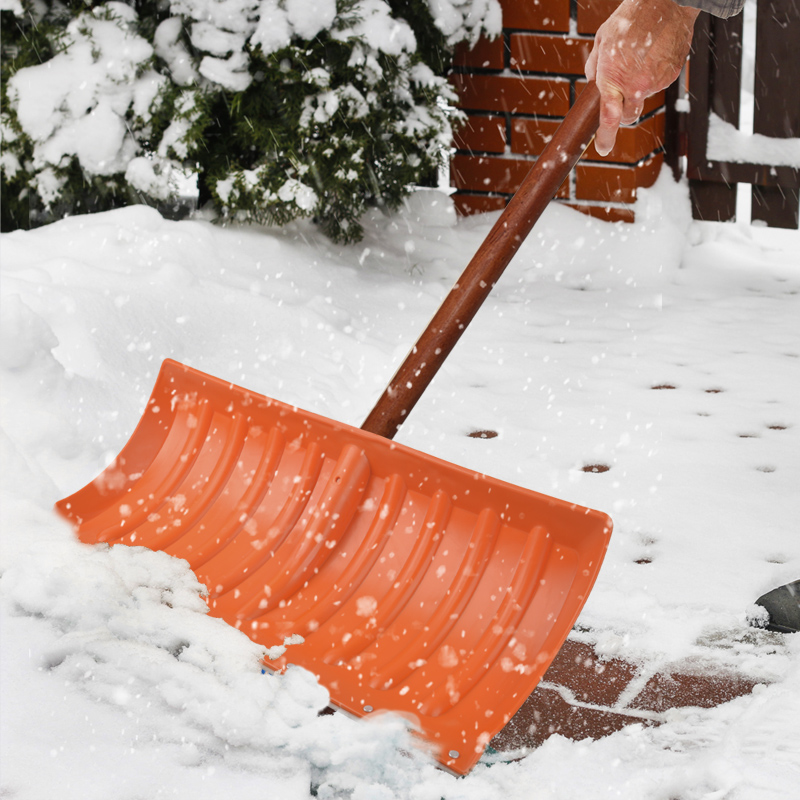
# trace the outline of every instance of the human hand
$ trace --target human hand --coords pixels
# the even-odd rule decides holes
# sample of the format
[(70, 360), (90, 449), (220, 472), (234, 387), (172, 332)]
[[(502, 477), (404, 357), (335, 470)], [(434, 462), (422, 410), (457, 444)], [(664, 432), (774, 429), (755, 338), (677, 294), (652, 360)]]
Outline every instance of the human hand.
[(688, 55), (692, 39), (694, 23), (699, 11), (693, 8), (679, 6), (674, 0), (624, 0), (621, 4), (598, 30), (592, 51), (585, 65), (586, 78), (596, 81), (601, 97), (600, 123), (595, 140), (595, 148), (601, 156), (607, 155), (613, 147), (620, 124), (633, 124), (641, 114), (645, 100), (668, 86), (678, 77)]

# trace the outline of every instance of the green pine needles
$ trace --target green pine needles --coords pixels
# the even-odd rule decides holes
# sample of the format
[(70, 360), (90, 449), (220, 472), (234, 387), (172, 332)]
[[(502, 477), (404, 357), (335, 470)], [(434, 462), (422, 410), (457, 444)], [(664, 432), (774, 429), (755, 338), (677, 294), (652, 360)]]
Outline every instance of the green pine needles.
[(355, 242), (363, 233), (359, 220), (369, 205), (395, 210), (414, 185), (423, 182), (448, 156), (455, 97), (443, 75), (448, 60), (446, 38), (433, 30), (420, 54), (412, 27), (383, 0), (151, 0), (147, 2), (64, 3), (19, 0), (14, 11), (3, 11), (2, 131), (3, 229), (26, 227), (40, 220), (138, 202), (174, 204), (188, 178), (196, 175), (201, 203), (208, 203), (219, 218), (281, 225), (302, 217), (313, 218), (333, 240)]

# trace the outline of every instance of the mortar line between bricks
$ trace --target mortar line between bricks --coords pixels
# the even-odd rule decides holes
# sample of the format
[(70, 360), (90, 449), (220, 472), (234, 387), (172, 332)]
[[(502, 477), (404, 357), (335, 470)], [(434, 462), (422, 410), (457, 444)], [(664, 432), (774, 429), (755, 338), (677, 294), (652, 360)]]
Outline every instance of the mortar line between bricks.
[(576, 166), (604, 167), (618, 169), (622, 167), (634, 169), (642, 166), (653, 158), (664, 152), (663, 147), (659, 147), (634, 162), (620, 162), (592, 160), (580, 160)]
[(518, 118), (536, 121), (542, 120), (561, 123), (564, 119), (563, 115), (555, 115), (551, 116), (543, 114), (522, 113), (515, 111), (496, 111), (481, 109), (473, 109), (464, 108), (463, 110), (467, 112), (470, 116), (474, 115), (499, 116), (503, 114), (508, 114), (514, 119)]
[[(563, 120), (563, 116), (558, 116), (532, 113), (528, 112), (514, 112), (513, 117), (521, 119), (560, 121)], [(665, 109), (663, 105), (653, 110), (641, 115), (634, 124), (621, 126), (626, 129), (636, 129), (643, 123), (663, 113)], [(461, 109), (470, 114), (497, 114), (503, 112), (495, 112), (484, 110), (478, 110), (472, 111), (468, 109)], [(571, 83), (573, 91), (578, 80), (583, 80), (579, 78)], [(574, 97), (570, 100), (574, 105)]]
[[(665, 718), (664, 713), (651, 711), (632, 709), (616, 705), (612, 706), (603, 706), (578, 700), (572, 691), (563, 685), (546, 681), (541, 681), (538, 687), (554, 691), (567, 703), (572, 706), (595, 711), (617, 714), (623, 716), (656, 722), (663, 722)], [(635, 677), (630, 683), (636, 682)]]
[(517, 66), (509, 65), (500, 70), (487, 67), (453, 66), (450, 75), (468, 76), (519, 78), (536, 78), (544, 80), (554, 79), (563, 80), (585, 80), (584, 73), (552, 72), (545, 72), (530, 70), (524, 70)]
[(622, 210), (630, 210), (634, 204), (620, 201), (606, 200), (569, 199), (568, 199), (555, 198), (555, 202), (564, 203), (574, 207), (584, 207), (588, 208), (597, 207)]
[(554, 202), (559, 203), (564, 203), (573, 208), (604, 208), (615, 209), (619, 211), (630, 211), (633, 207), (634, 203), (624, 203), (620, 200), (577, 200), (567, 200), (560, 198), (556, 198)]
[(618, 697), (616, 705), (623, 709), (627, 707), (645, 688), (650, 680), (660, 673), (664, 671), (665, 665), (661, 664), (642, 671), (637, 671), (636, 675), (629, 681)]
[(533, 29), (531, 28), (503, 27), (503, 34), (527, 34), (557, 38), (593, 41), (595, 37), (595, 34), (573, 33), (566, 31), (557, 31), (550, 29)]
[[(512, 65), (510, 69), (516, 77), (527, 78), (554, 79), (574, 81), (581, 80), (585, 80), (585, 74), (582, 72), (544, 72), (525, 68), (520, 66)], [(502, 75), (503, 73), (495, 73)]]
[[(540, 156), (517, 152), (507, 149), (502, 152), (462, 149), (457, 149), (454, 155), (476, 158), (487, 158), (501, 160), (529, 161), (532, 166)], [(576, 166), (582, 166), (601, 167), (613, 169), (626, 168), (634, 169), (641, 166), (655, 156), (663, 152), (663, 148), (657, 148), (634, 162), (624, 162), (589, 160), (580, 160)]]
[[(565, 204), (572, 206), (579, 206), (587, 208), (592, 208), (597, 207), (622, 210), (628, 210), (632, 207), (631, 203), (609, 200), (598, 201), (577, 199), (561, 198), (555, 198), (554, 202)], [(455, 189), (452, 195), (466, 195), (491, 198), (503, 198), (508, 202), (514, 195), (510, 193), (490, 190), (468, 189)]]

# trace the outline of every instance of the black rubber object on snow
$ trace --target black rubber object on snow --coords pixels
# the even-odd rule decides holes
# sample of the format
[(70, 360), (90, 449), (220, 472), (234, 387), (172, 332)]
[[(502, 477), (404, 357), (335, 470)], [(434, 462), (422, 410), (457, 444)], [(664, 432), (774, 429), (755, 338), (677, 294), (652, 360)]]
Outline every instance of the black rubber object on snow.
[(772, 590), (756, 600), (756, 605), (763, 607), (769, 615), (769, 620), (766, 625), (759, 625), (769, 630), (784, 633), (792, 633), (800, 631), (800, 579)]

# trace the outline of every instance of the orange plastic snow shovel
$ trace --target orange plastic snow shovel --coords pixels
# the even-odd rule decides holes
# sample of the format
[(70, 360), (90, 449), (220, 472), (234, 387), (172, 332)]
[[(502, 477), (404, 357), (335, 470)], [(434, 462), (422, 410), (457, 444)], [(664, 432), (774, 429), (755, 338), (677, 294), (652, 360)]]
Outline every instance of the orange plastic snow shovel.
[(475, 473), (390, 440), (591, 138), (598, 124), (598, 93), (590, 83), (360, 430), (308, 413), (169, 360), (164, 362), (140, 423), (117, 459), (93, 482), (56, 506), (74, 524), (82, 541), (147, 546), (186, 559), (208, 589), (210, 611), (268, 648), (295, 641), (270, 667), (298, 664), (314, 672), (329, 690), (333, 705), (359, 716), (391, 710), (409, 718), (443, 765), (463, 775), (477, 762), (486, 745), (530, 695), (575, 622), (600, 568), (613, 525), (606, 515)]

